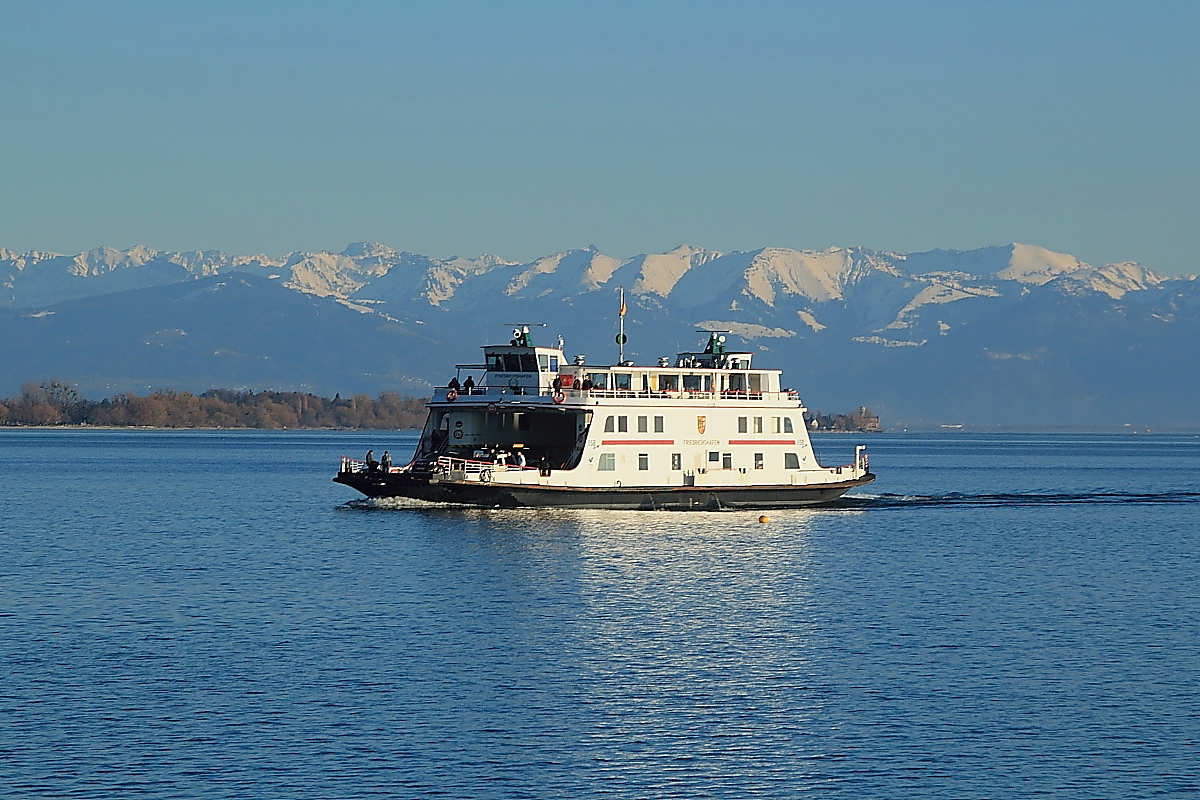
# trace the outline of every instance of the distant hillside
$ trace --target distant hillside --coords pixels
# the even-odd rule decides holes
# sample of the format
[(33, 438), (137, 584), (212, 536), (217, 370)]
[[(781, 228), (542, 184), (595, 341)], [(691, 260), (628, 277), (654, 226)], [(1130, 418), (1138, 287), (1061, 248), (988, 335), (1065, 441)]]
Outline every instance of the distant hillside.
[(386, 392), (373, 399), (365, 395), (328, 398), (297, 392), (256, 392), (213, 389), (197, 394), (162, 389), (143, 395), (122, 393), (97, 401), (84, 398), (72, 387), (57, 380), (39, 384), (27, 381), (18, 396), (0, 399), (0, 426), (39, 426), (80, 425), (114, 427), (291, 429), (303, 428), (390, 429), (422, 428), (426, 420), (425, 401)]
[(454, 364), (477, 362), (479, 345), (507, 340), (512, 322), (547, 322), (534, 333), (547, 343), (562, 335), (568, 352), (598, 364), (615, 360), (617, 286), (627, 293), (626, 357), (645, 361), (696, 346), (699, 327), (727, 330), (759, 352), (758, 364), (779, 368), (810, 407), (851, 408), (866, 404), (893, 426), (939, 424), (1200, 426), (1200, 367), (1190, 348), (1200, 331), (1200, 286), (1194, 277), (1168, 279), (1134, 263), (1091, 266), (1071, 256), (1028, 245), (904, 254), (853, 248), (802, 251), (778, 248), (726, 253), (690, 246), (620, 260), (585, 247), (519, 264), (496, 256), (439, 259), (360, 242), (339, 253), (294, 253), (284, 257), (100, 249), (73, 256), (0, 250), (0, 395), (27, 380), (63, 379), (92, 397), (163, 387), (200, 391), (215, 386), (333, 392), (424, 392), (448, 379)]

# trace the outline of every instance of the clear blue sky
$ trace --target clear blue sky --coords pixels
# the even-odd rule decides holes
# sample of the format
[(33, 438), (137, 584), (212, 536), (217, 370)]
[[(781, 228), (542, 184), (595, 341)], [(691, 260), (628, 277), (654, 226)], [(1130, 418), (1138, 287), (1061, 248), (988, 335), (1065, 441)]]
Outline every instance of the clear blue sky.
[(94, 247), (214, 248), (244, 254), (330, 249), (365, 239), (432, 256), (495, 254), (520, 261), (589, 243), (618, 258), (692, 244), (720, 250), (843, 245), (905, 251), (1029, 242), (1101, 263), (1134, 259), (1167, 274), (1200, 273), (1200, 3), (1190, 1), (936, 2), (654, 2), (461, 2), (43, 1), (0, 6), (0, 247), (73, 253)]

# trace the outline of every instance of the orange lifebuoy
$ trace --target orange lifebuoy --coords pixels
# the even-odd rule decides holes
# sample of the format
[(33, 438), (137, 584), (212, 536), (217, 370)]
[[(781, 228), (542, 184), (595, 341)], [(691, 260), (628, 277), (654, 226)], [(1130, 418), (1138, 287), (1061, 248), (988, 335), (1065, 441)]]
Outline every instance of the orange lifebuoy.
[(563, 392), (559, 391), (554, 393), (552, 399), (555, 404), (560, 404), (564, 402), (565, 396)]
[(458, 391), (452, 388), (447, 391), (446, 396), (446, 400), (452, 402), (456, 400), (458, 396)]

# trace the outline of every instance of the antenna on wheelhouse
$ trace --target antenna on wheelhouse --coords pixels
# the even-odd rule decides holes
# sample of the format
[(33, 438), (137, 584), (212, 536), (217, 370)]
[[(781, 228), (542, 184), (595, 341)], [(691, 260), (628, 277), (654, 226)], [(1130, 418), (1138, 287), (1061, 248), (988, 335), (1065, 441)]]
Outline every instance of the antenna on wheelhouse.
[(513, 337), (510, 342), (510, 346), (518, 346), (527, 347), (532, 346), (529, 331), (529, 327), (547, 327), (547, 323), (506, 323), (506, 325), (513, 327)]

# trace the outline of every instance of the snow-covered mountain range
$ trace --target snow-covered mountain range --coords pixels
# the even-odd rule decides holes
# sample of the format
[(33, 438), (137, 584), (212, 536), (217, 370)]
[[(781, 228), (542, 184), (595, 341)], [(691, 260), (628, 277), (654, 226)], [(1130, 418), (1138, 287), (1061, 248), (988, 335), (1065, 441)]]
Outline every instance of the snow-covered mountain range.
[[(1046, 425), (1193, 424), (1200, 381), (1191, 347), (1200, 328), (1200, 285), (1194, 277), (1167, 278), (1133, 262), (1092, 266), (1069, 255), (1022, 243), (967, 251), (940, 250), (908, 254), (838, 247), (815, 251), (769, 248), (728, 254), (687, 245), (662, 253), (615, 259), (590, 246), (520, 263), (493, 256), (437, 259), (370, 243), (356, 243), (339, 253), (293, 253), (285, 257), (227, 255), (217, 251), (165, 252), (138, 246), (125, 251), (103, 248), (72, 256), (0, 250), (0, 332), (6, 336), (0, 386), (49, 377), (75, 381), (90, 395), (155, 386), (207, 388), (194, 382), (335, 391), (421, 391), (445, 379), (448, 366), (473, 360), (481, 343), (505, 340), (511, 322), (546, 322), (548, 335), (564, 335), (569, 350), (597, 363), (614, 360), (618, 286), (626, 295), (627, 358), (650, 359), (694, 346), (695, 328), (729, 330), (795, 381), (809, 405), (829, 411), (869, 404), (893, 424), (952, 422)], [(62, 332), (79, 326), (112, 350), (123, 337), (132, 337), (124, 367), (98, 350), (87, 357), (87, 376), (69, 366), (90, 346)], [(327, 363), (304, 353), (307, 332), (337, 356)], [(289, 325), (303, 330), (270, 354), (262, 346)], [(220, 330), (229, 341), (200, 341), (187, 327)], [(226, 374), (230, 352), (243, 353), (242, 370)], [(200, 295), (206, 299), (200, 318), (183, 312)], [(196, 376), (167, 367), (173, 363), (194, 363)], [(272, 362), (272, 368), (256, 379), (251, 364)]]

